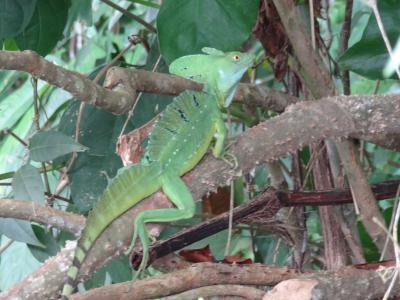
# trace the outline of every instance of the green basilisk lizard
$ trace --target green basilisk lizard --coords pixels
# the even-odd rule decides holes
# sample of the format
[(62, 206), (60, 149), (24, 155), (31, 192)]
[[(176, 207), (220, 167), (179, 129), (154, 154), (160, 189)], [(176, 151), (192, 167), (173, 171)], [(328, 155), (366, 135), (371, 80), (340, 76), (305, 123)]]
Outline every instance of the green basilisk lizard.
[(86, 224), (75, 250), (73, 262), (67, 273), (68, 279), (64, 286), (62, 293), (63, 298), (67, 299), (74, 290), (79, 270), (94, 242), (111, 222), (146, 197), (161, 189), (177, 208), (171, 208), (143, 211), (134, 219), (134, 233), (129, 252), (131, 251), (138, 237), (142, 245), (143, 257), (138, 272), (144, 269), (147, 264), (150, 237), (145, 226), (146, 222), (168, 222), (191, 218), (195, 211), (195, 205), (190, 191), (180, 177), (195, 166), (205, 154), (214, 136), (216, 136), (216, 141), (212, 151), (215, 157), (222, 158), (224, 151), (224, 141), (226, 137), (226, 129), (220, 108), (229, 106), (241, 77), (254, 62), (254, 55), (238, 52), (231, 52), (225, 53), (212, 48), (203, 48), (204, 54), (190, 55), (179, 58), (170, 64), (170, 73), (200, 82), (204, 85), (203, 91), (186, 91), (175, 97), (173, 101), (162, 113), (150, 134), (147, 149), (141, 162), (121, 169), (108, 186), (94, 208), (89, 214)]

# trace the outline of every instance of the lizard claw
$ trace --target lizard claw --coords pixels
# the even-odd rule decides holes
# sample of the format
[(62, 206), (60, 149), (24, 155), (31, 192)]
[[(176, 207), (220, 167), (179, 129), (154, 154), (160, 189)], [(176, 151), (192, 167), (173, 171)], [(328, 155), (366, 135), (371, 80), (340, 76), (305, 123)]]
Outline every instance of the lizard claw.
[(238, 161), (236, 157), (232, 154), (228, 152), (226, 152), (221, 159), (234, 169), (236, 169), (238, 166)]

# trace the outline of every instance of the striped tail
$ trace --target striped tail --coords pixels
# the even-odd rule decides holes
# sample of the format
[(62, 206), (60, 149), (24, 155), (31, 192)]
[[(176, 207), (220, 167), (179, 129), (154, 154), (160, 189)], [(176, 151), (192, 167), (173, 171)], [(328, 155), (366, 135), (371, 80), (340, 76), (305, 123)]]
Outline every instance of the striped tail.
[(109, 224), (130, 208), (143, 199), (158, 190), (161, 186), (160, 176), (161, 168), (158, 163), (152, 163), (148, 165), (137, 164), (126, 167), (120, 170), (117, 175), (109, 185), (87, 218), (86, 225), (76, 247), (72, 264), (67, 273), (68, 278), (63, 288), (62, 295), (62, 299), (68, 299), (68, 296), (72, 294), (76, 286), (78, 273), (88, 253), (95, 241)]

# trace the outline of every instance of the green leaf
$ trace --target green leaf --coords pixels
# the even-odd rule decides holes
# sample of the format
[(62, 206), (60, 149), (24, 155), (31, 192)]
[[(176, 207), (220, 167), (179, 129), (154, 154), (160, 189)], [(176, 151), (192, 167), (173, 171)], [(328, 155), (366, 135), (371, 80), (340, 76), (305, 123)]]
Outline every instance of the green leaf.
[(4, 45), (3, 43), (4, 50), (11, 51), (19, 51), (19, 49), (14, 38), (7, 38), (5, 39), (4, 40)]
[(89, 280), (85, 281), (84, 285), (86, 290), (87, 290), (109, 284), (111, 283), (110, 280), (109, 276), (107, 276), (106, 271), (104, 268), (101, 268), (101, 269), (97, 271), (91, 276)]
[(30, 154), (30, 158), (35, 161), (43, 162), (52, 160), (63, 155), (73, 152), (79, 152), (86, 151), (88, 148), (74, 141), (71, 137), (64, 134), (60, 132), (54, 131), (37, 132), (32, 138), (29, 145)]
[(18, 78), (21, 78), (18, 73), (20, 73), (16, 71), (6, 70), (0, 70), (0, 102), (2, 99), (2, 94), (12, 86)]
[(150, 0), (128, 0), (131, 2), (138, 3), (142, 5), (154, 8), (160, 8), (160, 5), (154, 1), (154, 2)]
[[(5, 98), (1, 99), (3, 96), (3, 92), (0, 92), (0, 100), (1, 98), (0, 107), (0, 130), (7, 128), (12, 128), (16, 123), (32, 106), (32, 85), (28, 79), (23, 85), (8, 95), (8, 91), (4, 91)], [(39, 91), (43, 86), (44, 82), (40, 82), (38, 86)]]
[[(5, 251), (1, 253), (0, 270), (0, 289), (4, 290), (10, 287), (19, 282), (27, 275), (39, 268), (41, 265), (31, 254), (25, 244), (14, 241)], [(7, 239), (1, 236), (2, 246), (7, 242)]]
[(72, 29), (74, 22), (78, 20), (81, 20), (85, 22), (87, 26), (89, 26), (93, 25), (92, 12), (92, 5), (91, 7), (92, 1), (90, 0), (71, 0), (71, 7), (68, 13), (68, 20), (66, 25), (65, 28), (64, 34), (68, 37)]
[[(339, 59), (339, 64), (344, 68), (371, 79), (385, 79), (382, 74), (382, 72), (389, 58), (389, 56), (375, 19), (374, 15), (371, 15), (369, 21), (360, 41), (356, 43), (345, 52)], [(400, 13), (400, 1), (396, 0), (382, 0), (378, 2), (379, 9), (384, 27), (393, 48), (400, 33), (400, 21), (399, 17)]]
[[(17, 170), (23, 163), (24, 158), (24, 154), (27, 150), (26, 147), (13, 137), (11, 135), (7, 135), (0, 143), (0, 172), (8, 172)], [(32, 106), (23, 116), (13, 128), (13, 133), (22, 138), (25, 138), (32, 126), (32, 120), (34, 115)], [(3, 188), (6, 188), (0, 186), (0, 195), (6, 195)]]
[(62, 38), (64, 29), (67, 21), (70, 2), (69, 0), (59, 0), (55, 1), (49, 0), (38, 0), (35, 11), (28, 25), (16, 38), (16, 42), (21, 50), (31, 49), (44, 56), (51, 52), (59, 40)]
[(261, 191), (266, 185), (267, 185), (269, 176), (268, 175), (269, 171), (268, 170), (264, 165), (260, 165), (255, 168), (254, 179), (254, 184), (256, 184)]
[(129, 259), (127, 256), (124, 256), (113, 259), (105, 265), (106, 272), (110, 274), (113, 283), (125, 282), (131, 280), (132, 278), (132, 270), (130, 267), (129, 263)]
[(14, 194), (14, 198), (20, 200), (28, 200), (33, 201), (38, 203), (42, 203), (45, 201), (44, 194), (44, 188), (41, 176), (38, 170), (30, 165), (28, 164), (23, 166), (15, 173), (12, 184)]
[(0, 0), (0, 39), (9, 37), (13, 37), (20, 33), (28, 24), (34, 12), (37, 0)]
[(53, 236), (51, 232), (46, 230), (41, 226), (36, 225), (32, 225), (33, 229), (35, 233), (35, 234), (38, 238), (45, 246), (45, 248), (31, 245), (30, 244), (29, 249), (34, 257), (40, 262), (44, 262), (48, 257), (56, 255), (60, 248)]
[[(228, 237), (228, 230), (223, 230), (206, 238), (196, 242), (183, 248), (189, 250), (202, 248), (209, 245), (213, 256), (218, 260), (222, 260), (225, 255), (225, 249)], [(242, 238), (239, 234), (234, 234), (231, 239), (231, 252), (234, 249), (237, 249), (238, 244), (242, 242)], [(250, 247), (250, 239), (245, 239), (245, 243), (247, 243), (245, 248)], [(228, 254), (230, 255), (235, 254), (232, 252)]]
[(3, 234), (13, 240), (33, 245), (40, 247), (45, 247), (36, 237), (32, 229), (31, 225), (29, 221), (13, 219), (9, 218), (0, 218), (0, 234)]
[(241, 46), (241, 44), (249, 38), (253, 26), (256, 20), (259, 4), (259, 0), (249, 0), (245, 1), (239, 0), (164, 0), (157, 18), (157, 26), (159, 43), (162, 55), (168, 64), (177, 58), (186, 55), (196, 53), (200, 53), (203, 47), (212, 47), (224, 51), (231, 51)]
[[(115, 176), (118, 169), (122, 167), (121, 159), (115, 153), (115, 145), (126, 116), (116, 116), (103, 110), (87, 105), (83, 111), (81, 124), (79, 141), (83, 143), (89, 147), (89, 151), (79, 155), (70, 171), (69, 176), (71, 183), (71, 196), (74, 200), (76, 207), (79, 212), (84, 212), (92, 208), (96, 201), (102, 193), (107, 185), (107, 178), (111, 178)], [(74, 102), (64, 113), (60, 121), (59, 130), (69, 136), (73, 136), (75, 132), (76, 117), (79, 109), (80, 103)], [(127, 131), (131, 130), (133, 126), (128, 126)]]
[(107, 263), (107, 264), (93, 274), (90, 279), (85, 282), (85, 289), (90, 289), (105, 285), (112, 283), (126, 282), (132, 279), (132, 270), (129, 265), (129, 260), (127, 256), (116, 258)]
[(291, 253), (289, 250), (288, 246), (281, 242), (278, 237), (272, 234), (264, 233), (265, 235), (256, 239), (256, 245), (257, 253), (263, 264), (272, 265), (282, 266), (287, 265), (288, 258)]
[(379, 251), (369, 235), (365, 228), (361, 222), (357, 222), (357, 225), (359, 232), (360, 241), (361, 243), (364, 256), (367, 261), (378, 261), (380, 257), (380, 255)]

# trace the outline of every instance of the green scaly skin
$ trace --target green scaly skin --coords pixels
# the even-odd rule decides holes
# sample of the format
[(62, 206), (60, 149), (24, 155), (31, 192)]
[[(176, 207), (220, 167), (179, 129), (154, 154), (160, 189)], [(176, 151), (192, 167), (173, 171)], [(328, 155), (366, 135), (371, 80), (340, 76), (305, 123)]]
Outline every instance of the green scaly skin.
[(205, 154), (212, 139), (216, 134), (216, 141), (212, 153), (217, 157), (222, 157), (226, 135), (226, 129), (219, 107), (227, 107), (230, 103), (238, 83), (243, 74), (252, 64), (254, 59), (253, 55), (237, 52), (224, 53), (218, 50), (210, 48), (202, 49), (207, 55), (202, 54), (186, 56), (178, 59), (171, 64), (170, 69), (171, 73), (195, 80), (204, 84), (204, 91), (186, 91), (181, 94), (167, 107), (154, 127), (149, 139), (147, 150), (141, 163), (122, 168), (116, 177), (109, 185), (95, 207), (90, 213), (87, 219), (86, 225), (76, 247), (73, 262), (67, 273), (68, 278), (61, 295), (65, 299), (72, 294), (75, 288), (79, 270), (93, 244), (109, 224), (133, 206), (161, 188), (168, 198), (172, 201), (176, 208), (150, 210), (139, 213), (134, 222), (134, 233), (129, 252), (131, 251), (138, 237), (143, 247), (143, 257), (138, 272), (144, 269), (147, 264), (150, 237), (145, 226), (146, 222), (168, 222), (191, 218), (195, 211), (195, 204), (192, 196), (188, 188), (180, 177), (195, 166)]

